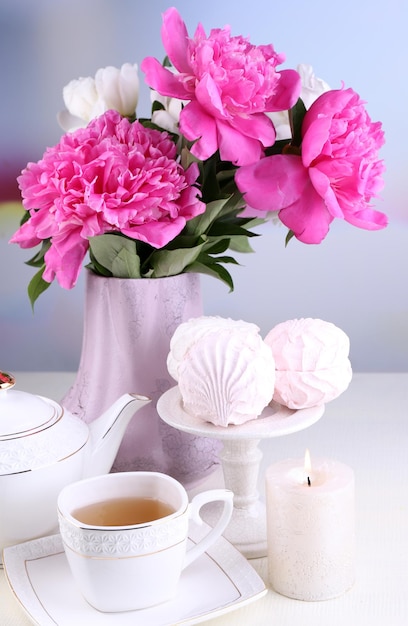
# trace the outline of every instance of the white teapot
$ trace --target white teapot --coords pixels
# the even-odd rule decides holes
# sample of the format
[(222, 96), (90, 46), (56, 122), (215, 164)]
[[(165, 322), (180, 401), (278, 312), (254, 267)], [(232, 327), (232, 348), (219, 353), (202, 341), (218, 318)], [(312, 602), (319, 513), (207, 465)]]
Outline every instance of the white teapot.
[(15, 379), (8, 373), (0, 372), (0, 565), (1, 552), (4, 547), (56, 532), (58, 526), (56, 506), (58, 494), (65, 485), (83, 478), (106, 473), (110, 471), (127, 425), (136, 411), (151, 401), (147, 397), (134, 394), (124, 394), (101, 416), (89, 425), (75, 417), (53, 400), (14, 389)]

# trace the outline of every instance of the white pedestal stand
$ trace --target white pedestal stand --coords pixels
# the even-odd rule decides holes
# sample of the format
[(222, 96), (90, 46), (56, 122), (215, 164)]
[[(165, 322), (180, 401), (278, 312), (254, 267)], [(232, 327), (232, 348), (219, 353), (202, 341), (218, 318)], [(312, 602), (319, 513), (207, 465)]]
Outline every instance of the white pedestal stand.
[[(223, 535), (248, 558), (257, 558), (267, 554), (266, 538), (266, 516), (265, 505), (259, 498), (257, 487), (259, 468), (262, 454), (258, 447), (261, 439), (287, 435), (305, 429), (319, 420), (324, 412), (324, 405), (298, 410), (292, 410), (273, 402), (256, 420), (252, 420), (241, 425), (231, 425), (227, 427), (216, 426), (190, 415), (184, 410), (178, 385), (163, 394), (157, 404), (157, 410), (161, 418), (168, 424), (182, 431), (197, 435), (223, 440), (223, 449), (220, 455), (226, 487), (234, 492), (234, 508), (231, 521)], [(217, 503), (203, 508), (203, 519), (212, 526), (217, 518)]]

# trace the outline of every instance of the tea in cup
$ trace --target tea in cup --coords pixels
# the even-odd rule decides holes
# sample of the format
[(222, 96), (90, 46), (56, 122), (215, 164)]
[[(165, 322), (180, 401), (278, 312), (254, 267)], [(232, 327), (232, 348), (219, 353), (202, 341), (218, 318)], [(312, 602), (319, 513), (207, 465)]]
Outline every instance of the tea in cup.
[[(69, 485), (62, 490), (58, 499), (58, 514), (61, 535), (67, 559), (73, 576), (82, 594), (91, 606), (103, 612), (118, 612), (146, 608), (169, 600), (175, 596), (181, 572), (208, 549), (223, 533), (231, 517), (233, 506), (233, 493), (225, 488), (206, 491), (195, 496), (190, 503), (185, 489), (178, 481), (167, 475), (155, 472), (136, 471), (109, 474), (79, 481)], [(223, 501), (224, 505), (217, 524), (194, 546), (187, 548), (189, 519), (201, 523), (200, 510), (203, 505), (215, 501)]]

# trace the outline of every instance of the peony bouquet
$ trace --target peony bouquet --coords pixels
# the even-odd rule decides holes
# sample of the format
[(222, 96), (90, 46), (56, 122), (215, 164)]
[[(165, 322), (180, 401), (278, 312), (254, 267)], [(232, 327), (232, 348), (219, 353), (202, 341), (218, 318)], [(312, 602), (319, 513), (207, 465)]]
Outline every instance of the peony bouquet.
[(25, 210), (21, 225), (10, 241), (24, 248), (40, 247), (28, 264), (39, 268), (28, 288), (32, 304), (54, 279), (67, 290), (75, 285), (85, 258), (89, 253), (89, 268), (100, 275), (127, 278), (156, 278), (187, 272), (202, 272), (222, 279), (232, 290), (234, 282), (225, 266), (236, 262), (229, 251), (249, 252), (253, 229), (273, 213), (288, 228), (286, 242), (293, 236), (304, 243), (317, 244), (327, 235), (331, 222), (337, 217), (363, 229), (375, 230), (387, 226), (385, 215), (373, 209), (371, 203), (382, 187), (383, 163), (377, 154), (384, 141), (381, 122), (372, 122), (359, 95), (350, 88), (332, 89), (314, 76), (310, 66), (278, 70), (285, 57), (269, 45), (254, 46), (243, 36), (232, 36), (229, 27), (211, 30), (208, 37), (200, 24), (191, 38), (176, 8), (170, 8), (163, 14), (162, 39), (167, 55), (164, 63), (147, 56), (140, 66), (152, 94), (152, 118), (136, 118), (139, 89), (138, 66), (127, 63), (119, 69), (110, 67), (99, 70), (94, 78), (82, 78), (67, 85), (63, 93), (66, 110), (58, 116), (65, 133), (57, 145), (47, 149), (39, 162), (28, 164), (18, 179)]

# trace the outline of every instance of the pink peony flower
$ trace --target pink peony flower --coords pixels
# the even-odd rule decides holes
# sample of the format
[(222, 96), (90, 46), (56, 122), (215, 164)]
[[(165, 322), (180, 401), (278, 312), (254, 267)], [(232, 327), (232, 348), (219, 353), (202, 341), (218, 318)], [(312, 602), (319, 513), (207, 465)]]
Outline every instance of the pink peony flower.
[(250, 207), (263, 212), (279, 210), (279, 219), (292, 231), (298, 239), (306, 243), (320, 243), (328, 233), (330, 223), (336, 216), (354, 225), (368, 230), (382, 229), (387, 225), (387, 218), (383, 213), (373, 210), (370, 204), (371, 199), (376, 196), (383, 186), (382, 175), (384, 168), (383, 162), (378, 159), (378, 151), (385, 141), (380, 122), (372, 122), (359, 96), (351, 88), (325, 92), (314, 102), (303, 119), (301, 154), (280, 154), (267, 157), (255, 164), (239, 169), (236, 174), (236, 183)]
[(112, 109), (94, 120), (86, 127), (63, 136), (58, 145), (48, 149), (38, 163), (30, 163), (18, 179), (25, 208), (30, 211), (30, 218), (20, 227), (11, 240), (24, 248), (31, 248), (50, 238), (51, 245), (45, 256), (44, 280), (51, 283), (55, 277), (63, 288), (72, 288), (76, 283), (83, 259), (89, 247), (88, 238), (110, 232), (116, 232), (147, 243), (156, 248), (161, 248), (179, 234), (188, 220), (205, 211), (205, 205), (199, 198), (200, 192), (194, 185), (200, 172), (194, 163), (185, 171), (176, 160), (176, 148), (168, 133), (145, 128), (138, 122), (131, 123)]
[(162, 40), (169, 58), (177, 72), (164, 68), (157, 59), (146, 57), (140, 67), (146, 74), (146, 82), (162, 95), (189, 101), (180, 114), (179, 126), (181, 132), (189, 141), (195, 141), (191, 151), (198, 159), (205, 160), (219, 150), (221, 159), (239, 165), (256, 162), (262, 155), (263, 148), (275, 142), (275, 132), (272, 122), (264, 112), (290, 109), (298, 99), (301, 87), (299, 74), (293, 70), (276, 71), (276, 66), (284, 61), (284, 56), (276, 53), (272, 45), (254, 46), (245, 37), (230, 37), (230, 28), (212, 29), (208, 38), (201, 24), (197, 28), (193, 38), (189, 38), (186, 27), (175, 7), (164, 12), (162, 31)]

